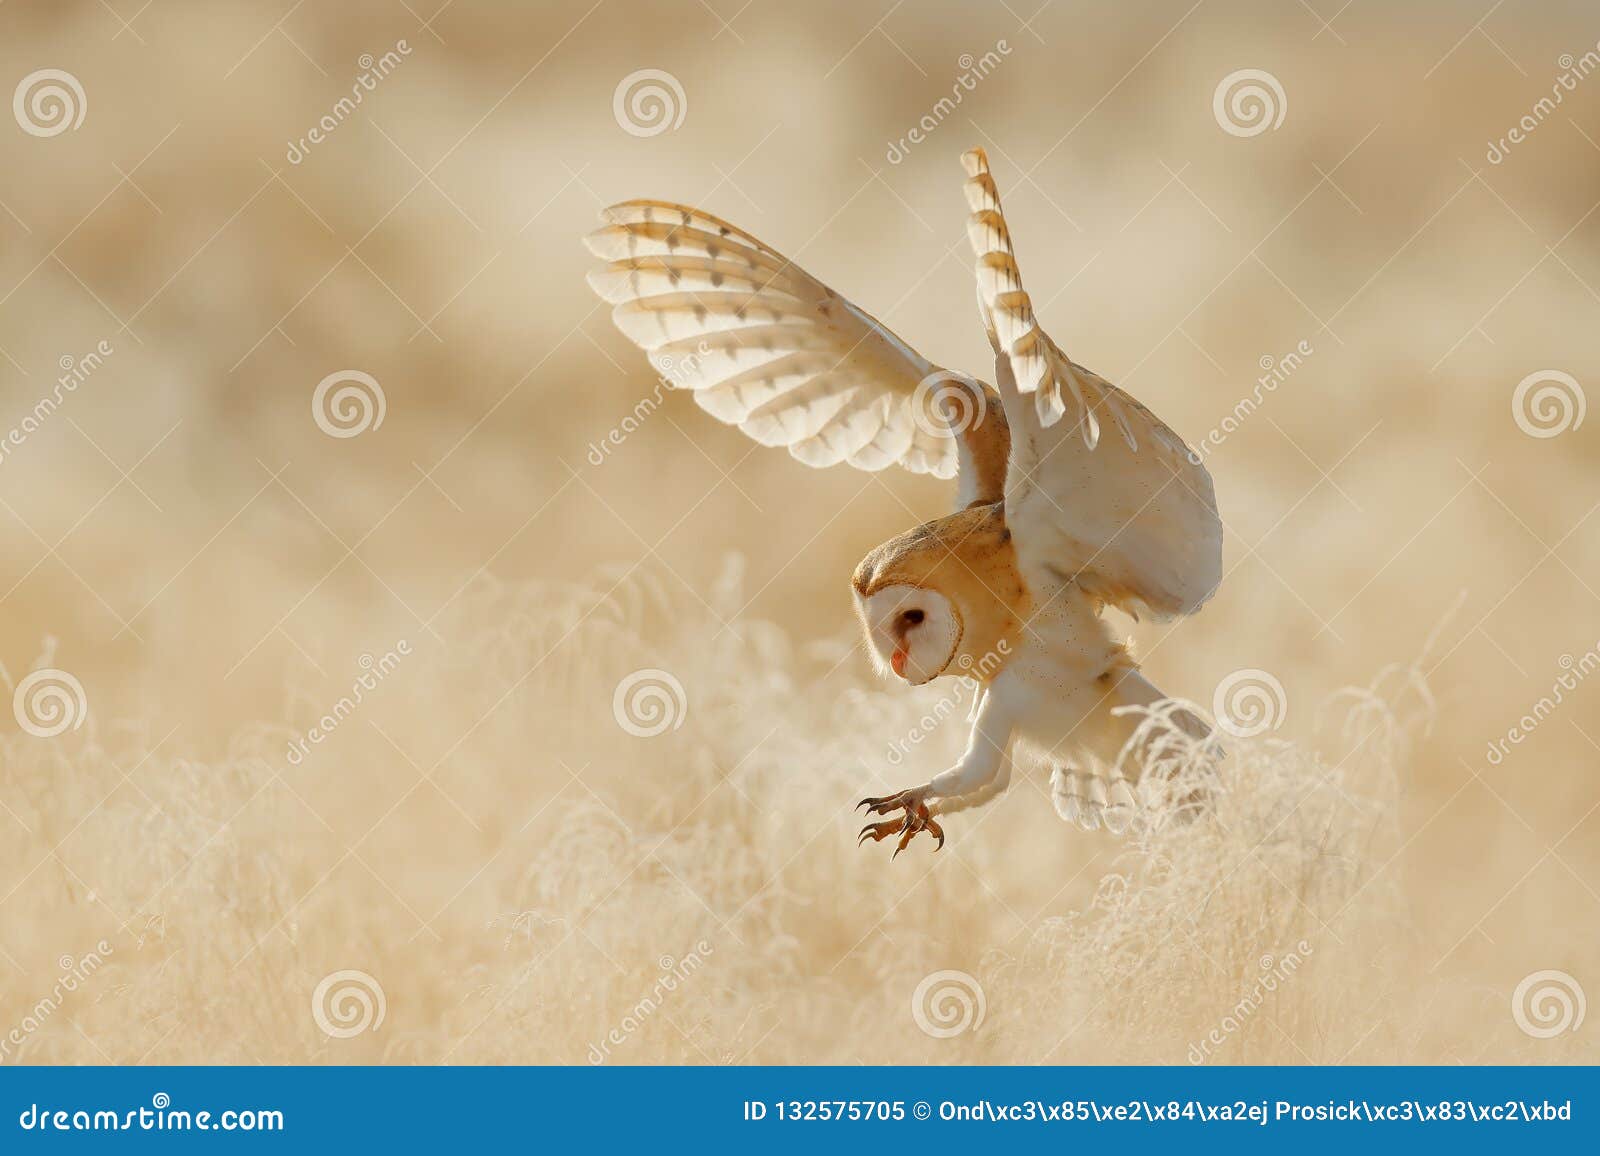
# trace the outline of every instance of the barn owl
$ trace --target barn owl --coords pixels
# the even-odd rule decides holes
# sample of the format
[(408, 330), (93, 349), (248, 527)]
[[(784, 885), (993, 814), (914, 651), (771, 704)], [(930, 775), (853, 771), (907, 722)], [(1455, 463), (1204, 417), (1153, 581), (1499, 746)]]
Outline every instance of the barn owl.
[[(1040, 327), (1022, 281), (996, 186), (982, 149), (962, 155), (980, 315), (995, 355), (995, 386), (929, 362), (883, 324), (745, 231), (697, 209), (644, 199), (611, 206), (586, 244), (607, 266), (589, 276), (620, 329), (713, 416), (815, 468), (844, 462), (870, 472), (894, 465), (957, 482), (956, 510), (878, 545), (856, 567), (852, 587), (869, 654), (882, 672), (917, 687), (939, 677), (970, 677), (980, 684), (969, 743), (958, 763), (924, 783), (858, 805), (887, 819), (863, 827), (858, 843), (897, 837), (895, 856), (924, 830), (944, 845), (940, 816), (989, 802), (1010, 782), (1010, 757), (1023, 749), (1051, 767), (1052, 797), (1061, 816), (1090, 829), (1124, 830), (1136, 804), (1124, 766), (1141, 712), (1164, 700), (1102, 618), (1106, 606), (1161, 620), (1195, 612), (1220, 582), (1222, 533), (1211, 478), (1196, 454), (1144, 405), (1069, 358)], [(1168, 712), (1194, 738), (1207, 730), (1192, 713)]]

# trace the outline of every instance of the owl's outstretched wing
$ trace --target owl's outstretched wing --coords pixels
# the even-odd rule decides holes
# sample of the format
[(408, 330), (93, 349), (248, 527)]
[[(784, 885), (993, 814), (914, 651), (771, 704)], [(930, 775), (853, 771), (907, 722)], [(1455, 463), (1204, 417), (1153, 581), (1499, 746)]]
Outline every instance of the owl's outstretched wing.
[(992, 418), (962, 419), (973, 408), (983, 410), (994, 392), (972, 379), (935, 366), (871, 316), (746, 232), (702, 211), (670, 203), (636, 199), (603, 210), (604, 227), (584, 238), (590, 250), (609, 264), (588, 276), (591, 285), (613, 308), (616, 327), (649, 354), (653, 366), (673, 387), (690, 389), (701, 408), (765, 445), (786, 447), (797, 460), (817, 468), (844, 462), (871, 472), (897, 464), (913, 472), (951, 478), (961, 463), (963, 500), (999, 498), (1006, 464), (1005, 419), (996, 403)]
[(1006, 486), (1006, 517), (1018, 540), (1019, 554), (1130, 612), (1164, 618), (1195, 611), (1211, 597), (1220, 581), (1222, 529), (1209, 473), (1180, 437), (1143, 405), (1096, 374), (1071, 361), (1041, 328), (1020, 277), (1010, 233), (984, 152), (980, 149), (964, 154), (969, 238), (975, 253), (979, 299), (996, 348), (1001, 397), (1011, 426), (1012, 446)]

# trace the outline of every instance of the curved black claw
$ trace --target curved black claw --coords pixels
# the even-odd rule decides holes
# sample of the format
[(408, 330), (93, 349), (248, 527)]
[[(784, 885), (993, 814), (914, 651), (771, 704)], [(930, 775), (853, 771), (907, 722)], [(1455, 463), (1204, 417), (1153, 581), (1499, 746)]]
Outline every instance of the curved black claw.
[(898, 809), (904, 810), (903, 816), (876, 823), (870, 823), (863, 827), (858, 837), (858, 847), (870, 839), (876, 842), (894, 835), (901, 836), (891, 858), (897, 857), (918, 833), (926, 831), (937, 839), (935, 850), (942, 849), (946, 837), (941, 827), (933, 817), (920, 791), (908, 790), (889, 796), (863, 799), (855, 809), (867, 808), (869, 813), (882, 814)]
[(863, 798), (857, 805), (855, 809), (860, 810), (864, 808), (870, 813), (883, 814), (899, 806), (903, 806), (910, 800), (906, 799), (910, 792), (901, 792), (890, 796)]

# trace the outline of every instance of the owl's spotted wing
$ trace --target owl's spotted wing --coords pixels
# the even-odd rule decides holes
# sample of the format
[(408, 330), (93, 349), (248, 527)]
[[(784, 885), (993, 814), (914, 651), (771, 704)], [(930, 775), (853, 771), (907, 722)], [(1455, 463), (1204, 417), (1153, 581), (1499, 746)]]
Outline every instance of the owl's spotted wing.
[[(818, 468), (843, 462), (874, 472), (895, 463), (913, 472), (948, 478), (957, 472), (959, 445), (932, 394), (947, 379), (981, 391), (981, 385), (944, 372), (912, 349), (884, 325), (749, 234), (709, 214), (674, 204), (638, 199), (604, 209), (605, 226), (585, 239), (590, 250), (609, 264), (588, 277), (593, 288), (612, 305), (617, 328), (649, 354), (653, 366), (673, 387), (690, 389), (701, 408), (765, 445), (784, 446), (801, 462)], [(1005, 453), (1002, 445), (993, 475), (1002, 477)]]
[(1006, 485), (1006, 515), (1023, 557), (1129, 611), (1163, 618), (1198, 610), (1220, 582), (1222, 529), (1209, 473), (1176, 433), (1133, 397), (1070, 360), (1040, 327), (1022, 281), (996, 187), (982, 149), (964, 154), (969, 238), (975, 251), (979, 296), (996, 347), (1001, 396), (1011, 425), (1012, 446)]

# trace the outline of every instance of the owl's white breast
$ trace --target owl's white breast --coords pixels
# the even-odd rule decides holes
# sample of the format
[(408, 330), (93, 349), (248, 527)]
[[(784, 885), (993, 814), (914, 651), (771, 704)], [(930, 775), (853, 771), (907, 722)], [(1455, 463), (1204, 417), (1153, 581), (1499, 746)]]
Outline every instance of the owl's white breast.
[(1021, 644), (992, 688), (1014, 722), (1015, 736), (1031, 746), (1046, 750), (1073, 746), (1075, 733), (1089, 713), (1102, 703), (1105, 689), (1096, 682), (1100, 675), (1126, 658), (1089, 596), (1068, 583), (1038, 598), (1042, 605), (1021, 633)]

